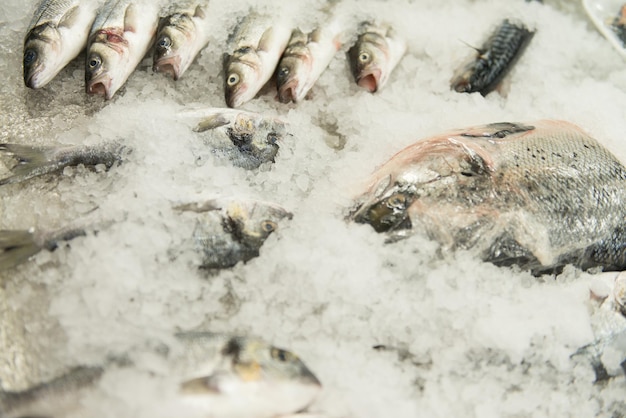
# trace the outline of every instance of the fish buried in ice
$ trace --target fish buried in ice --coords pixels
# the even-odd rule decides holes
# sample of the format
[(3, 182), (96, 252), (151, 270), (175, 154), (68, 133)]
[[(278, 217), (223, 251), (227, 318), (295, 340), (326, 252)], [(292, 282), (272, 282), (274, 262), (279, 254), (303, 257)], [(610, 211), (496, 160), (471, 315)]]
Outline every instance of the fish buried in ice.
[(155, 50), (153, 60), (153, 71), (171, 75), (174, 80), (178, 80), (188, 68), (200, 51), (208, 44), (210, 32), (207, 21), (207, 15), (208, 1), (186, 0), (188, 1), (178, 1), (172, 4), (167, 11), (167, 15), (160, 23), (156, 38)]
[(422, 231), (448, 248), (473, 249), (485, 260), (503, 266), (518, 265), (537, 274), (558, 272), (569, 263), (584, 269), (599, 267), (605, 270), (626, 270), (626, 169), (612, 154), (579, 128), (567, 122), (545, 120), (533, 124), (497, 123), (454, 131), (419, 141), (399, 152), (373, 174), (367, 190), (360, 198), (350, 218), (358, 222), (371, 224), (377, 232), (391, 232), (399, 237), (412, 231)]
[[(155, 383), (143, 388), (142, 394), (151, 396), (150, 402), (159, 404), (149, 406), (157, 411), (161, 408), (178, 411), (180, 416), (194, 416), (231, 417), (236, 416), (261, 417), (272, 417), (301, 411), (313, 401), (321, 389), (321, 383), (302, 361), (292, 352), (276, 347), (256, 337), (200, 332), (186, 332), (175, 335), (174, 344), (164, 350), (165, 371), (161, 367), (152, 373), (151, 380)], [(90, 410), (82, 400), (97, 393), (99, 383), (108, 372), (116, 368), (133, 368), (132, 362), (110, 361), (101, 367), (76, 367), (64, 375), (22, 392), (0, 392), (0, 414), (3, 418), (42, 417), (60, 418), (72, 414), (94, 417), (109, 416), (108, 411)], [(145, 407), (139, 398), (122, 410), (124, 418), (135, 417), (137, 412)], [(147, 394), (151, 389), (154, 393)]]
[(158, 10), (154, 1), (146, 0), (108, 0), (100, 10), (91, 29), (88, 42), (85, 74), (86, 90), (88, 94), (102, 95), (107, 99), (111, 99), (118, 90), (126, 81), (148, 51), (154, 39), (158, 23)]
[(505, 19), (496, 29), (493, 33), (467, 64), (458, 69), (451, 80), (451, 88), (456, 91), (462, 93), (478, 92), (484, 96), (494, 90), (510, 70), (523, 53), (534, 34), (522, 24), (509, 21)]
[(348, 56), (352, 73), (357, 84), (372, 93), (380, 90), (387, 82), (391, 73), (405, 53), (407, 48), (406, 43), (395, 31), (390, 25), (376, 25), (365, 21), (361, 26), (361, 33), (356, 43), (348, 52)]
[(241, 261), (245, 262), (258, 256), (261, 247), (270, 234), (275, 231), (283, 220), (291, 219), (292, 214), (280, 206), (270, 203), (258, 201), (233, 199), (215, 199), (204, 202), (182, 205), (176, 208), (181, 210), (196, 212), (197, 216), (196, 226), (193, 234), (196, 248), (203, 255), (202, 268), (215, 269), (231, 267)]
[(282, 54), (286, 47), (291, 35), (291, 29), (285, 19), (275, 19), (252, 12), (239, 24), (235, 32), (229, 40), (229, 53), (224, 56), (224, 80), (225, 98), (227, 106), (234, 108), (239, 107), (254, 98), (261, 89), (271, 78)]
[(95, 17), (98, 6), (97, 0), (42, 0), (39, 5), (29, 25), (28, 31), (24, 41), (23, 66), (24, 83), (28, 88), (41, 88), (51, 81), (86, 45), (89, 31)]

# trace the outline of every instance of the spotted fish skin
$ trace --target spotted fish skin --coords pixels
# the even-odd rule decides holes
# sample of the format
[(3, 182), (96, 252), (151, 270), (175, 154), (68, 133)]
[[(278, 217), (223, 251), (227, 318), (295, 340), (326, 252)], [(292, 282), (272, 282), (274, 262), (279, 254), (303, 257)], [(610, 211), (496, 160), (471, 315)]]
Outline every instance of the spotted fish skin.
[(477, 52), (477, 55), (455, 73), (451, 82), (452, 89), (461, 93), (470, 93), (477, 92), (485, 96), (495, 89), (520, 57), (535, 34), (521, 23), (513, 23), (507, 19), (505, 19)]
[(605, 148), (579, 128), (567, 122), (547, 120), (530, 124), (500, 123), (458, 130), (419, 141), (396, 154), (372, 176), (367, 190), (358, 200), (356, 209), (350, 216), (354, 221), (371, 224), (378, 232), (398, 233), (423, 232), (449, 249), (459, 248), (474, 251), (484, 260), (502, 266), (517, 265), (536, 274), (559, 273), (565, 265), (571, 264), (584, 269), (599, 267), (606, 271), (626, 269), (626, 168)]

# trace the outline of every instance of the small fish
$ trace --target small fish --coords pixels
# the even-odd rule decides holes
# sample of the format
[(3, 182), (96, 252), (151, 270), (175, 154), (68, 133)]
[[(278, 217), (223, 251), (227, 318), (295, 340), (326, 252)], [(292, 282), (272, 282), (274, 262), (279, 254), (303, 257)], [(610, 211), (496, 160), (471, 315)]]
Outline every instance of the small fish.
[(458, 69), (451, 80), (451, 88), (460, 93), (469, 93), (478, 92), (484, 96), (494, 90), (521, 56), (534, 35), (534, 32), (529, 30), (522, 23), (512, 23), (506, 18), (495, 30), (481, 48), (477, 50), (477, 55), (472, 57), (469, 62)]
[[(289, 351), (274, 346), (256, 337), (202, 332), (188, 332), (175, 335), (174, 343), (158, 354), (165, 357), (167, 370), (152, 374), (152, 379), (166, 384), (143, 388), (142, 396), (151, 396), (157, 404), (153, 407), (177, 405), (182, 417), (186, 412), (211, 411), (210, 416), (219, 417), (245, 416), (267, 418), (301, 411), (313, 401), (321, 389), (321, 382), (296, 355)], [(133, 368), (132, 361), (107, 360), (100, 366), (91, 367), (81, 366), (72, 369), (66, 374), (21, 392), (0, 392), (0, 414), (3, 418), (42, 417), (88, 416), (96, 418), (110, 416), (110, 411), (90, 410), (82, 398), (95, 395), (99, 389), (99, 382), (105, 377), (110, 380), (116, 379), (116, 375), (106, 375), (113, 368)], [(140, 399), (119, 409), (124, 417), (132, 418), (143, 405)], [(149, 393), (153, 387), (166, 388), (166, 392), (157, 389)]]
[(127, 0), (108, 0), (98, 13), (90, 32), (87, 50), (86, 69), (85, 74), (86, 90), (88, 94), (104, 95), (106, 99), (111, 99), (118, 90), (126, 81), (148, 51), (154, 39), (158, 23), (158, 9), (155, 1)]
[(236, 166), (248, 169), (254, 169), (267, 162), (273, 162), (279, 149), (279, 144), (287, 134), (286, 123), (279, 119), (262, 115), (257, 113), (231, 109), (210, 108), (198, 111), (184, 112), (182, 114), (201, 114), (203, 118), (194, 130), (197, 132), (218, 131), (227, 137), (237, 149), (235, 153), (224, 149), (223, 151)]
[(95, 17), (98, 6), (97, 0), (42, 0), (34, 14), (24, 41), (23, 68), (24, 83), (27, 87), (35, 89), (43, 87), (48, 83), (85, 47), (90, 27)]
[(153, 71), (165, 73), (171, 75), (174, 80), (178, 80), (188, 68), (197, 55), (209, 42), (210, 32), (207, 23), (207, 10), (209, 1), (187, 0), (176, 2), (169, 7), (167, 15), (161, 22), (157, 33), (153, 64)]
[(626, 270), (626, 228), (623, 221), (626, 215), (626, 169), (612, 154), (579, 128), (567, 122), (546, 120), (531, 124), (497, 123), (454, 131), (419, 141), (399, 152), (375, 172), (366, 191), (359, 199), (349, 219), (371, 225), (378, 232), (390, 232), (395, 239), (412, 232), (421, 231), (447, 248), (472, 249), (484, 260), (502, 266), (518, 265), (536, 274), (557, 273), (566, 265), (572, 264), (583, 269), (598, 267), (607, 270)]
[(241, 261), (246, 262), (258, 256), (261, 247), (270, 234), (278, 228), (280, 222), (286, 219), (291, 219), (292, 214), (282, 207), (271, 203), (256, 201), (247, 201), (235, 199), (215, 199), (200, 203), (194, 203), (178, 206), (176, 209), (198, 213), (196, 225), (193, 235), (196, 249), (203, 255), (203, 261), (201, 267), (209, 269), (218, 269), (232, 267)]
[(626, 47), (626, 4), (621, 7), (619, 12), (615, 18), (613, 18), (609, 25), (618, 38), (621, 42), (622, 46)]
[(224, 56), (224, 78), (225, 99), (228, 107), (236, 108), (253, 99), (265, 84), (271, 79), (279, 60), (289, 41), (291, 32), (288, 22), (283, 19), (272, 19), (268, 16), (262, 16), (254, 12), (245, 17), (229, 40), (229, 53)]
[(349, 49), (348, 56), (352, 72), (356, 82), (359, 86), (373, 93), (378, 91), (386, 84), (391, 73), (406, 52), (407, 46), (405, 40), (398, 36), (390, 25), (377, 25), (365, 21), (361, 26), (361, 34), (353, 47)]
[(278, 95), (280, 102), (285, 103), (302, 101), (326, 68), (341, 46), (340, 38), (343, 32), (341, 25), (337, 20), (316, 29), (307, 35), (298, 29), (293, 31), (289, 42), (278, 65), (277, 80)]
[(121, 161), (127, 147), (118, 142), (114, 141), (94, 146), (61, 146), (37, 147), (15, 144), (0, 144), (0, 153), (5, 153), (17, 160), (17, 164), (11, 169), (12, 175), (0, 180), (0, 185), (12, 184), (24, 181), (39, 176), (60, 171), (64, 168), (70, 166), (76, 166), (80, 164), (87, 166), (103, 165), (108, 169)]

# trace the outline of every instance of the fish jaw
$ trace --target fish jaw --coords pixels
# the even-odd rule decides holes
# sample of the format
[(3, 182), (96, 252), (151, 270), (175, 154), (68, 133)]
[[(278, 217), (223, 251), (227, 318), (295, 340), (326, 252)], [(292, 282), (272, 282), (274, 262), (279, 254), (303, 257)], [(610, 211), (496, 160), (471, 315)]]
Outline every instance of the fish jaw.
[(171, 76), (174, 80), (178, 80), (187, 67), (183, 68), (181, 64), (181, 56), (177, 54), (175, 55), (163, 57), (157, 60), (155, 59), (153, 66), (153, 71), (166, 74)]
[(373, 68), (362, 71), (357, 78), (357, 85), (367, 90), (371, 93), (376, 92), (381, 84), (381, 77), (382, 71), (378, 68)]

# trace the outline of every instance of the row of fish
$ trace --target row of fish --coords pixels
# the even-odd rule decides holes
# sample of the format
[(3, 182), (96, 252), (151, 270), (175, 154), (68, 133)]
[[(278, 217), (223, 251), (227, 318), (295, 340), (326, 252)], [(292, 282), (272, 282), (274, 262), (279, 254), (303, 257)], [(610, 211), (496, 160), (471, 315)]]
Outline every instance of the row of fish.
[[(153, 70), (171, 75), (176, 80), (181, 77), (198, 54), (209, 43), (210, 31), (207, 25), (208, 2), (199, 0), (180, 0), (159, 8), (156, 2), (137, 0), (108, 0), (100, 7), (97, 0), (43, 0), (30, 23), (24, 44), (24, 82), (28, 87), (39, 88), (44, 86), (87, 45), (87, 52), (85, 76), (87, 93), (103, 95), (109, 100), (125, 82), (154, 43)], [(254, 98), (274, 75), (280, 101), (285, 103), (302, 101), (341, 47), (348, 34), (346, 19), (337, 17), (329, 9), (327, 21), (309, 33), (291, 27), (288, 19), (279, 19), (252, 11), (240, 21), (229, 39), (224, 60), (224, 79), (225, 101), (229, 107), (239, 107)], [(521, 54), (533, 35), (523, 24), (504, 20), (470, 61), (455, 73), (451, 89), (461, 92), (479, 92), (484, 95), (493, 90)], [(364, 22), (359, 27), (356, 42), (347, 52), (351, 71), (358, 85), (371, 92), (376, 92), (383, 87), (407, 50), (407, 43), (389, 24)]]

